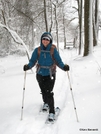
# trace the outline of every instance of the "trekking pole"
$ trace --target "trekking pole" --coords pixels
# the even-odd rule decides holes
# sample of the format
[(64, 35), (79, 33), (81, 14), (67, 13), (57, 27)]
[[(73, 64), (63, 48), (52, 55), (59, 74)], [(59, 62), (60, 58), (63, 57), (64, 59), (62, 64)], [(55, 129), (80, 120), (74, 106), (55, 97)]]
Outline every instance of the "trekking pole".
[(25, 70), (24, 79), (23, 92), (22, 102), (21, 113), (21, 120), (23, 120), (23, 112), (24, 104), (24, 100), (25, 90), (26, 78), (26, 72)]
[(70, 88), (72, 97), (74, 108), (76, 116), (77, 122), (79, 122), (77, 114), (76, 107), (73, 94), (72, 89), (72, 88), (69, 75), (68, 70), (67, 73), (68, 77)]

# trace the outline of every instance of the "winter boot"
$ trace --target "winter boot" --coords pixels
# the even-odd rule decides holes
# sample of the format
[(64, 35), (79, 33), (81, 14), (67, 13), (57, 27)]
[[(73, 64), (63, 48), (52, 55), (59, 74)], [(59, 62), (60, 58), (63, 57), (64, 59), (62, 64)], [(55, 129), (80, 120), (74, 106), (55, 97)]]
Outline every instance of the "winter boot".
[(52, 122), (55, 120), (55, 114), (53, 113), (49, 113), (48, 120)]
[(47, 112), (49, 109), (49, 107), (47, 103), (44, 103), (43, 108), (42, 106), (42, 111), (45, 112)]

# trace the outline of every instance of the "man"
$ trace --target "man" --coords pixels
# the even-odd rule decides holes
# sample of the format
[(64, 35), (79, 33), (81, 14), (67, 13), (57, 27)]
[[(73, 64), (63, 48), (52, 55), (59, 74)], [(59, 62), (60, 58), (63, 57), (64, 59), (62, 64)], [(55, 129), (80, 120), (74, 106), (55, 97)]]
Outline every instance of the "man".
[(48, 32), (46, 32), (42, 34), (41, 39), (40, 47), (38, 47), (35, 49), (29, 62), (27, 65), (24, 65), (23, 70), (26, 71), (32, 68), (36, 63), (37, 61), (37, 67), (36, 78), (38, 82), (39, 86), (41, 90), (43, 100), (44, 104), (42, 110), (45, 111), (49, 110), (49, 119), (50, 121), (54, 120), (55, 114), (54, 105), (53, 88), (55, 83), (56, 75), (56, 65), (60, 68), (65, 71), (69, 71), (69, 66), (64, 64), (62, 61), (60, 56), (55, 46), (55, 45), (52, 44), (53, 38), (52, 40), (52, 35)]

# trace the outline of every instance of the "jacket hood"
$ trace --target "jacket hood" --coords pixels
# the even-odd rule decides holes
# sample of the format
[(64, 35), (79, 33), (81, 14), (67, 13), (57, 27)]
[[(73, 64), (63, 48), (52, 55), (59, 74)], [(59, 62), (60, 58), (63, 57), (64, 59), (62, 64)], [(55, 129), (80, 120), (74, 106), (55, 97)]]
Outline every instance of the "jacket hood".
[(50, 43), (52, 43), (53, 39), (51, 33), (49, 32), (44, 32), (41, 37), (41, 44), (42, 42), (42, 38), (44, 37), (48, 37), (50, 39)]
[(48, 37), (50, 40), (50, 45), (49, 43), (48, 48), (50, 48), (52, 44), (53, 40), (52, 36), (50, 32), (44, 32), (41, 37), (41, 41), (40, 45), (42, 49), (44, 49), (44, 45), (42, 43), (42, 38), (44, 37)]

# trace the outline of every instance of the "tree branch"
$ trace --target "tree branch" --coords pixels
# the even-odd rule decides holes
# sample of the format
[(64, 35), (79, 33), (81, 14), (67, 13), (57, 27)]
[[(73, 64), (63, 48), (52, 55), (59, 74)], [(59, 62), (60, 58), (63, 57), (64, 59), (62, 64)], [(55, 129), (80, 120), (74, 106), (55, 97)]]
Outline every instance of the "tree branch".
[(16, 32), (8, 28), (7, 26), (0, 23), (0, 27), (5, 28), (11, 35), (15, 42), (24, 46), (25, 48), (28, 59), (29, 61), (30, 57), (29, 52), (25, 44), (21, 38), (20, 38)]

